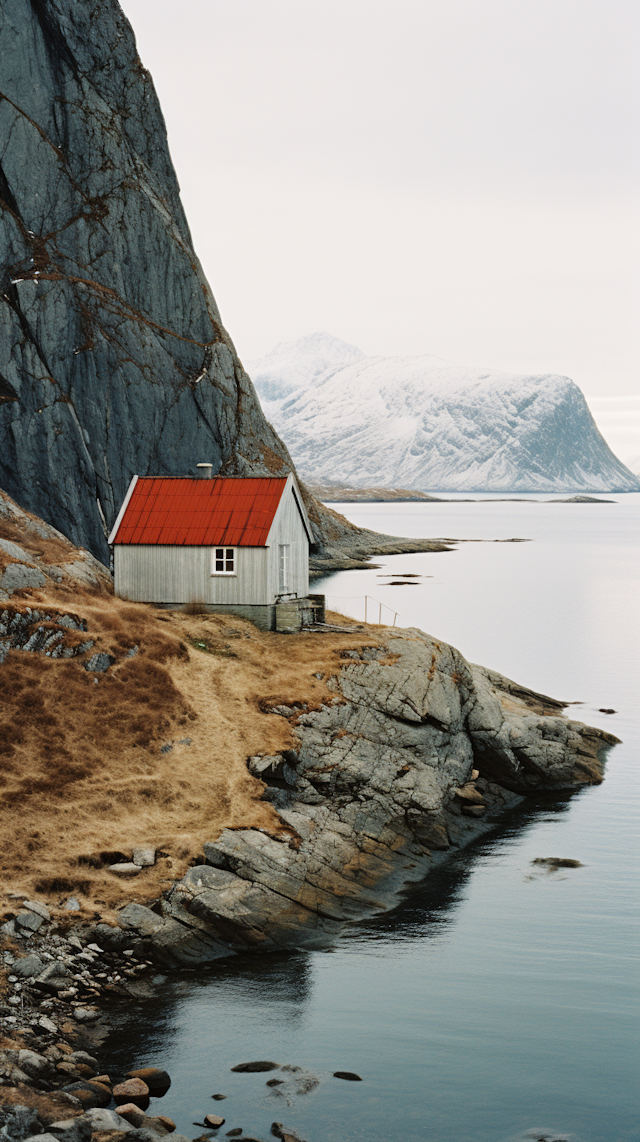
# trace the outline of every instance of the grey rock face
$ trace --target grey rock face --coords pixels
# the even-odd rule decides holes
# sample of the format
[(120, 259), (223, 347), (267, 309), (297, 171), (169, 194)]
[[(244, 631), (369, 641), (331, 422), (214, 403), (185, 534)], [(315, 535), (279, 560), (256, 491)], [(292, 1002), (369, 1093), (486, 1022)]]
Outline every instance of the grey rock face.
[[(16, 590), (46, 586), (48, 582), (82, 585), (110, 591), (113, 585), (108, 571), (89, 551), (77, 548), (55, 528), (20, 508), (7, 494), (0, 490), (0, 530), (21, 538), (21, 544), (5, 536), (0, 537), (0, 600), (7, 600)], [(63, 622), (70, 629), (77, 629), (72, 618), (68, 615)], [(42, 539), (53, 542), (43, 545), (49, 548), (48, 553), (42, 551)], [(0, 423), (2, 418), (2, 405), (0, 401)]]
[(105, 673), (115, 661), (115, 657), (103, 652), (94, 655), (89, 659), (85, 665), (85, 669), (90, 672), (99, 673)]
[[(81, 656), (94, 646), (92, 640), (67, 645), (65, 636), (67, 631), (86, 631), (86, 621), (75, 615), (56, 611), (45, 612), (27, 607), (22, 611), (12, 605), (4, 606), (0, 602), (0, 665), (9, 649), (18, 649), (31, 653), (41, 653), (50, 658), (67, 658)], [(104, 670), (114, 661), (108, 654), (93, 655), (93, 659), (108, 660)], [(25, 901), (25, 905), (35, 911), (45, 906), (33, 906)], [(49, 918), (41, 913), (45, 919)]]
[(252, 385), (241, 366), (195, 255), (168, 149), (164, 122), (150, 76), (138, 57), (133, 32), (116, 0), (106, 0), (97, 7), (68, 0), (5, 0), (0, 21), (1, 94), (0, 111), (0, 484), (23, 505), (107, 562), (105, 530), (111, 527), (133, 473), (183, 474), (194, 472), (197, 461), (211, 461), (214, 472), (271, 474), (292, 468), (286, 449), (265, 420)]
[(464, 846), (529, 793), (573, 789), (602, 780), (601, 749), (618, 739), (561, 716), (562, 703), (532, 692), (491, 671), (470, 665), (457, 650), (415, 629), (385, 631), (385, 645), (344, 651), (344, 667), (328, 684), (335, 695), (318, 709), (306, 711), (276, 703), (271, 712), (288, 720), (299, 746), (280, 754), (249, 758), (248, 769), (267, 784), (263, 796), (274, 804), (285, 828), (276, 836), (257, 829), (229, 830), (204, 846), (206, 864), (192, 867), (162, 901), (163, 916), (132, 903), (120, 915), (121, 926), (139, 932), (157, 951), (181, 962), (197, 962), (231, 950), (322, 945), (331, 941), (342, 924), (394, 904), (396, 892), (409, 880), (419, 880), (444, 858), (450, 846)]
[(0, 1137), (8, 1139), (14, 1139), (18, 1142), (28, 1138), (40, 1129), (37, 1110), (31, 1107), (21, 1106), (1, 1106), (0, 1111)]

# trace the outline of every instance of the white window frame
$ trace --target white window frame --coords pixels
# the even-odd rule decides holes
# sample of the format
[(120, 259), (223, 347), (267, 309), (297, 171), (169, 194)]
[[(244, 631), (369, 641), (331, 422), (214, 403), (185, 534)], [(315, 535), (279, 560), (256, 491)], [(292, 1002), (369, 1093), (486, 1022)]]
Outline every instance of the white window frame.
[(278, 581), (280, 594), (287, 593), (290, 591), (290, 585), (288, 581), (290, 577), (290, 544), (278, 544)]
[[(211, 577), (237, 577), (237, 548), (224, 545), (211, 547)], [(216, 563), (220, 561), (217, 557), (217, 552), (224, 552), (222, 560), (226, 568), (230, 557), (233, 565), (231, 570), (216, 570)]]

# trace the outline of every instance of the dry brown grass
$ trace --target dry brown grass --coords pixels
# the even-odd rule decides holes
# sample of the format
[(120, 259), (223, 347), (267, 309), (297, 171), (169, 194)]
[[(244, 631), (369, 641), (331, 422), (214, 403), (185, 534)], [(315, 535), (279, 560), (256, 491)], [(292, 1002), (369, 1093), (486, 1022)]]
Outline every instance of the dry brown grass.
[[(43, 900), (55, 911), (70, 893), (79, 898), (84, 916), (113, 916), (113, 908), (129, 899), (152, 900), (226, 827), (260, 827), (278, 833), (283, 825), (270, 804), (260, 801), (263, 785), (249, 774), (245, 761), (253, 754), (274, 752), (294, 744), (287, 720), (264, 711), (271, 702), (305, 702), (313, 707), (328, 695), (326, 680), (339, 669), (341, 649), (377, 644), (379, 627), (351, 633), (283, 635), (259, 632), (251, 623), (232, 616), (168, 612), (81, 589), (53, 587), (23, 597), (19, 604), (72, 610), (87, 620), (88, 635), (118, 660), (105, 675), (88, 674), (80, 660), (56, 660), (13, 650), (0, 670), (3, 694), (0, 736), (0, 864), (4, 893), (19, 892)], [(151, 844), (162, 854), (155, 865), (132, 880), (120, 881), (105, 867), (141, 844)], [(14, 913), (17, 904), (4, 896), (4, 917)], [(57, 912), (60, 922), (76, 920), (79, 913)], [(126, 654), (133, 646), (140, 648), (133, 658)]]

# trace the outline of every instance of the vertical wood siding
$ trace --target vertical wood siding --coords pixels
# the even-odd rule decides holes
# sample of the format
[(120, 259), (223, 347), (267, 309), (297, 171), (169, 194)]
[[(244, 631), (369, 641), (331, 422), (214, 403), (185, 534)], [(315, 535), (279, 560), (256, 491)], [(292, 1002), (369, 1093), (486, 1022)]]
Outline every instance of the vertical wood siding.
[(279, 578), (279, 544), (289, 544), (289, 563), (290, 567), (288, 593), (295, 594), (299, 597), (306, 597), (309, 589), (309, 545), (307, 535), (291, 487), (288, 486), (283, 494), (268, 536), (269, 566), (269, 588), (273, 600), (280, 593)]
[(218, 604), (265, 605), (274, 603), (279, 591), (279, 544), (289, 544), (289, 573), (288, 592), (304, 598), (309, 592), (309, 547), (307, 535), (289, 482), (285, 489), (273, 521), (265, 548), (243, 547), (236, 548), (236, 576), (211, 576), (211, 548), (197, 546), (141, 545), (114, 544), (114, 566), (115, 594), (136, 601), (181, 604), (191, 602)]
[(114, 545), (114, 585), (116, 594), (137, 601), (171, 603), (183, 603), (192, 602), (259, 605), (264, 605), (273, 601), (268, 595), (268, 548), (237, 548), (237, 576), (211, 576), (211, 547), (149, 545)]

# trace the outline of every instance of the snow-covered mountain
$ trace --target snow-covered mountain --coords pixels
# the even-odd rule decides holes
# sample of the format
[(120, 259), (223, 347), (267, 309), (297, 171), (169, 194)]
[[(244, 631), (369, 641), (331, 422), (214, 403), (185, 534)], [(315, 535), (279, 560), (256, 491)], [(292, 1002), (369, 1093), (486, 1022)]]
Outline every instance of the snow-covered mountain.
[(279, 345), (268, 355), (247, 365), (266, 415), (287, 445), (302, 477), (317, 482), (449, 491), (640, 491), (640, 481), (612, 452), (596, 426), (580, 388), (568, 378), (557, 375), (521, 375), (453, 365), (432, 356), (404, 357), (366, 357), (360, 350), (326, 333), (318, 333)]

